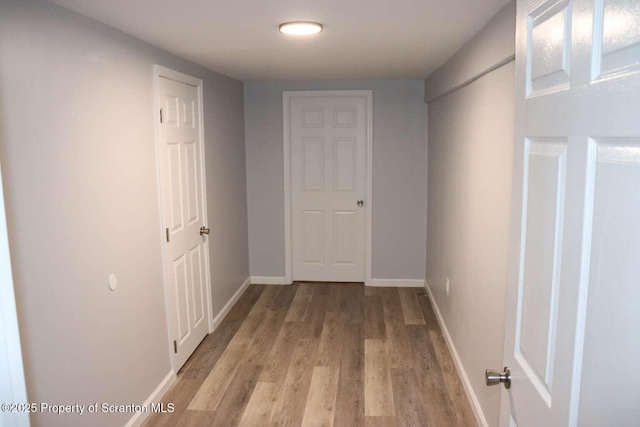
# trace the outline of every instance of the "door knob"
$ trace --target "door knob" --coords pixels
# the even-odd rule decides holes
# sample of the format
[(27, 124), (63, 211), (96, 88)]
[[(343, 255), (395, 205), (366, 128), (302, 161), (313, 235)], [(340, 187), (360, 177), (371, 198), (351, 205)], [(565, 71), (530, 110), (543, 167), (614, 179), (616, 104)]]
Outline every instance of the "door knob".
[(491, 370), (486, 370), (485, 375), (486, 385), (491, 386), (503, 383), (506, 389), (509, 389), (511, 384), (511, 377), (509, 368), (505, 366), (503, 372), (499, 372)]
[(200, 235), (209, 235), (209, 230), (210, 232), (209, 228), (207, 228), (203, 226), (201, 227), (200, 228)]
[(364, 205), (364, 201), (362, 200), (358, 200), (357, 202), (357, 206), (362, 207)]

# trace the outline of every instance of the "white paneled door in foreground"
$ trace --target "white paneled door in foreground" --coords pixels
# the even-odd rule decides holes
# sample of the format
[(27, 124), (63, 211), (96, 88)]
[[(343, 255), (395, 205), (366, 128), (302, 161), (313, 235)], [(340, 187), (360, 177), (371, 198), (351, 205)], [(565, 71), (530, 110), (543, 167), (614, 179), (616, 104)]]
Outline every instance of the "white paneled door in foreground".
[(365, 266), (367, 239), (367, 214), (369, 201), (367, 195), (367, 147), (370, 134), (370, 92), (286, 92), (284, 96), (285, 106), (285, 157), (288, 149), (290, 172), (290, 199), (292, 280), (365, 282)]
[(164, 69), (158, 77), (158, 141), (161, 187), (165, 275), (168, 298), (168, 313), (170, 324), (171, 351), (173, 355), (173, 367), (176, 372), (186, 361), (209, 331), (210, 308), (209, 295), (209, 259), (207, 246), (206, 211), (206, 202), (204, 186), (204, 159), (201, 122), (201, 81)]
[(502, 394), (502, 425), (524, 427), (623, 426), (638, 425), (640, 418), (640, 311), (637, 304), (640, 299), (640, 80), (640, 3), (636, 0), (518, 0), (517, 24), (516, 105), (513, 257), (507, 312), (507, 334), (505, 344), (505, 363), (511, 370), (511, 387)]

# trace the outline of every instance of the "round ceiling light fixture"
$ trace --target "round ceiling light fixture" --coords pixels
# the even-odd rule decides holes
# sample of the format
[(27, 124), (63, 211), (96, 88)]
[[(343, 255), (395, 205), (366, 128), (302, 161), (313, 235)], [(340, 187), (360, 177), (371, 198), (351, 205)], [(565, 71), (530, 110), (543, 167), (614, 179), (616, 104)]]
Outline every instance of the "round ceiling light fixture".
[(290, 35), (305, 35), (316, 34), (322, 32), (323, 28), (322, 24), (314, 22), (302, 21), (295, 21), (283, 23), (279, 25), (279, 32)]

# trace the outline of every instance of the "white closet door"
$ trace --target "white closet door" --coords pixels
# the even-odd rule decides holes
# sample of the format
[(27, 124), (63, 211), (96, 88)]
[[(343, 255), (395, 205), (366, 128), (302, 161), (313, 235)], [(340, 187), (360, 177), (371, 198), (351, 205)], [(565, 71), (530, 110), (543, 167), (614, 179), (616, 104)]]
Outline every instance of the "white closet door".
[(365, 235), (366, 153), (367, 111), (366, 98), (347, 96), (323, 96), (293, 97), (290, 104), (291, 178), (292, 246), (292, 280), (363, 282), (365, 278)]

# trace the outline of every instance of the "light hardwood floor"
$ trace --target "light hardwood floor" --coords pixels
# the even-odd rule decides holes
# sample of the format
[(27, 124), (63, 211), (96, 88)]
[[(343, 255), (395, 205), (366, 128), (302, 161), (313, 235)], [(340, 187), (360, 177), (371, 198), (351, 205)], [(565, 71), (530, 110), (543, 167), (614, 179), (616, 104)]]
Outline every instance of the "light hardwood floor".
[(163, 399), (163, 403), (175, 403), (175, 412), (151, 415), (144, 426), (385, 426), (473, 426), (477, 425), (432, 309), (427, 298), (417, 295), (424, 290), (417, 288), (366, 288), (361, 284), (296, 283), (291, 286), (251, 285), (215, 332), (206, 338), (178, 374), (178, 379)]

